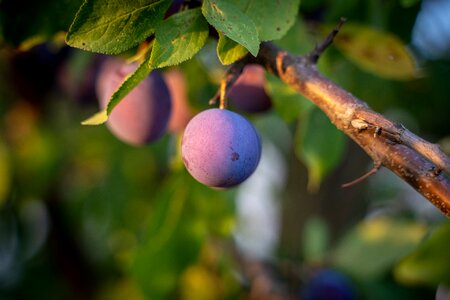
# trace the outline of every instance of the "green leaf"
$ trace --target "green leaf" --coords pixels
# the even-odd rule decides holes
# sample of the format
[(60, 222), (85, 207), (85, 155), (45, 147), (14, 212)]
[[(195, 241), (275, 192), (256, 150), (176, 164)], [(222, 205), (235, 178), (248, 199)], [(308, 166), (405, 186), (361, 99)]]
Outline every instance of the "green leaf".
[(345, 24), (335, 39), (335, 44), (343, 53), (346, 57), (362, 69), (378, 76), (389, 79), (404, 80), (408, 80), (417, 77), (418, 72), (415, 60), (412, 55), (400, 39), (394, 35), (390, 33), (378, 31), (372, 28), (361, 25), (353, 24)]
[(296, 144), (295, 151), (299, 159), (304, 162), (308, 169), (309, 178), (308, 179), (308, 190), (315, 192), (319, 187), (321, 182), (329, 172), (330, 172), (338, 165), (341, 160), (345, 146), (345, 138), (344, 134), (334, 127), (324, 113), (314, 106), (299, 122), (296, 137)]
[(420, 223), (391, 219), (384, 217), (377, 217), (361, 222), (358, 226), (349, 232), (339, 243), (332, 257), (334, 265), (353, 276), (362, 280), (368, 280), (372, 281), (383, 277), (394, 265), (398, 260), (415, 248), (426, 233), (426, 226)]
[(255, 24), (261, 41), (266, 41), (278, 39), (285, 35), (288, 30), (295, 22), (299, 10), (300, 0), (281, 0), (277, 1), (269, 0), (237, 0), (236, 5), (248, 16), (252, 19)]
[(258, 55), (259, 47), (259, 43), (258, 33), (254, 22), (235, 5), (226, 0), (204, 0), (202, 7), (202, 12), (208, 22), (218, 30), (231, 39), (245, 47), (254, 56)]
[(407, 284), (422, 284), (424, 283), (433, 286), (443, 283), (450, 287), (450, 261), (449, 257), (450, 249), (450, 223), (446, 222), (437, 228), (422, 244), (403, 260), (400, 262), (394, 270), (395, 277), (400, 281)]
[(167, 0), (150, 0), (130, 1), (108, 0), (86, 0), (78, 12), (66, 36), (66, 42), (71, 46), (89, 51), (107, 54), (118, 54), (135, 46), (140, 42), (144, 40), (154, 32), (157, 26), (163, 18), (166, 11), (170, 5), (171, 1)]
[(117, 89), (113, 94), (110, 99), (107, 105), (107, 109), (103, 111), (97, 113), (93, 116), (82, 122), (82, 125), (98, 125), (102, 124), (106, 122), (114, 107), (135, 87), (143, 80), (145, 79), (152, 70), (149, 65), (149, 57), (144, 62), (140, 64), (138, 68), (124, 80), (124, 81)]
[(222, 64), (225, 65), (231, 64), (245, 56), (248, 52), (246, 48), (232, 40), (219, 31), (219, 39), (217, 47), (217, 54)]
[(157, 27), (155, 35), (156, 37), (150, 61), (151, 68), (159, 68), (178, 64), (191, 58), (203, 47), (207, 39), (209, 33), (208, 29), (208, 25), (201, 13), (200, 8), (183, 11), (176, 14), (164, 21), (161, 25)]

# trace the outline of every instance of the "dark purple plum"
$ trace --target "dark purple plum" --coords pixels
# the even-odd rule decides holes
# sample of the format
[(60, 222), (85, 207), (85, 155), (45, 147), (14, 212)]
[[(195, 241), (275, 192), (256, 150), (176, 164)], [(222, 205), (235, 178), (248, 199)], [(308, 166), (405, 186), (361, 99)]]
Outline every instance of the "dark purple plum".
[[(160, 73), (156, 71), (152, 71), (149, 75), (132, 90), (113, 110), (107, 122), (107, 126), (113, 134), (121, 140), (129, 144), (136, 145), (141, 145), (150, 143), (158, 139), (165, 133), (171, 113), (171, 97), (167, 86)], [(129, 74), (130, 74), (137, 68), (137, 64), (127, 64), (117, 58), (112, 57), (107, 59), (102, 66), (97, 81), (97, 95), (100, 103), (101, 109), (105, 109), (110, 97)]]
[(244, 67), (243, 73), (242, 73), (228, 94), (228, 98), (230, 99), (230, 104), (237, 109), (249, 113), (254, 113), (263, 112), (269, 110), (272, 106), (271, 98), (270, 98), (265, 89), (266, 80), (264, 68), (255, 64), (251, 64)]
[(352, 300), (356, 299), (356, 294), (354, 289), (349, 279), (343, 274), (335, 270), (331, 269), (323, 269), (314, 274), (310, 282), (308, 282), (305, 288), (302, 292), (300, 299), (305, 300), (327, 300), (331, 299), (342, 300)]
[(165, 17), (166, 18), (167, 18), (180, 11), (181, 8), (183, 4), (184, 0), (173, 0), (172, 3), (166, 12)]
[(198, 114), (190, 121), (186, 127), (182, 141), (182, 157), (185, 165), (190, 174), (198, 181), (210, 187), (220, 187), (225, 188), (235, 186), (241, 183), (251, 175), (255, 170), (259, 162), (261, 154), (261, 143), (259, 135), (253, 125), (243, 117), (236, 113), (223, 109), (214, 108), (206, 110)]

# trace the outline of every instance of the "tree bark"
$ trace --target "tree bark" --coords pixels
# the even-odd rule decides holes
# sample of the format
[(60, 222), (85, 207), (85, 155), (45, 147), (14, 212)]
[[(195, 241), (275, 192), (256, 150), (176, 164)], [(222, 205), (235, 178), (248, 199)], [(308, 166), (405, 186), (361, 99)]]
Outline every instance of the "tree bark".
[[(381, 165), (388, 168), (409, 184), (438, 208), (448, 217), (450, 217), (450, 182), (444, 173), (450, 174), (450, 159), (442, 153), (437, 145), (429, 143), (415, 135), (400, 124), (395, 123), (369, 108), (368, 105), (320, 74), (316, 68), (317, 54), (306, 56), (296, 56), (278, 48), (271, 43), (262, 43), (258, 57), (249, 59), (261, 65), (315, 104), (326, 114), (334, 125), (358, 144), (374, 161), (374, 168), (368, 175), (374, 174)], [(243, 69), (238, 63), (237, 69)]]

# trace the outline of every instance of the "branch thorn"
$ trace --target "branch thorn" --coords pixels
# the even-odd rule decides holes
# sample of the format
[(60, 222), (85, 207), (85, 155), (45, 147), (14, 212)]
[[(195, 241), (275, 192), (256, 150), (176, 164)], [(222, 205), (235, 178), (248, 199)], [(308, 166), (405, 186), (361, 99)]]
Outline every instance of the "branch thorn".
[(322, 42), (316, 45), (314, 50), (310, 52), (307, 56), (310, 62), (314, 64), (316, 64), (319, 58), (322, 54), (331, 44), (338, 33), (342, 26), (347, 20), (346, 18), (342, 17), (341, 17), (338, 24), (335, 27), (326, 37)]
[(345, 188), (350, 187), (363, 181), (373, 175), (378, 171), (381, 166), (381, 163), (375, 163), (373, 168), (368, 172), (360, 177), (352, 181), (341, 185), (342, 188)]

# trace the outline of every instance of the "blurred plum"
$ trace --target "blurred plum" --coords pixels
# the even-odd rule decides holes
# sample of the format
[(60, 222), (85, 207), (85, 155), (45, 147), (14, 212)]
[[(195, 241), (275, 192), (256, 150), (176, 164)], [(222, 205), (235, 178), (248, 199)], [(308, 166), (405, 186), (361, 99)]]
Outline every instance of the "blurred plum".
[[(153, 142), (159, 138), (165, 133), (171, 113), (171, 97), (167, 86), (160, 73), (154, 70), (126, 96), (122, 100), (113, 110), (106, 124), (113, 134), (121, 140), (129, 144), (136, 145), (141, 145)], [(118, 58), (112, 57), (106, 60), (103, 64), (97, 79), (97, 94), (100, 104), (101, 109), (105, 109), (111, 96), (125, 79), (129, 75), (136, 70), (137, 64), (127, 64)]]
[(239, 110), (249, 113), (254, 113), (267, 111), (271, 108), (272, 104), (271, 100), (264, 87), (266, 83), (265, 72), (264, 68), (255, 64), (250, 64), (245, 67), (242, 73), (232, 88), (228, 95), (231, 105)]

